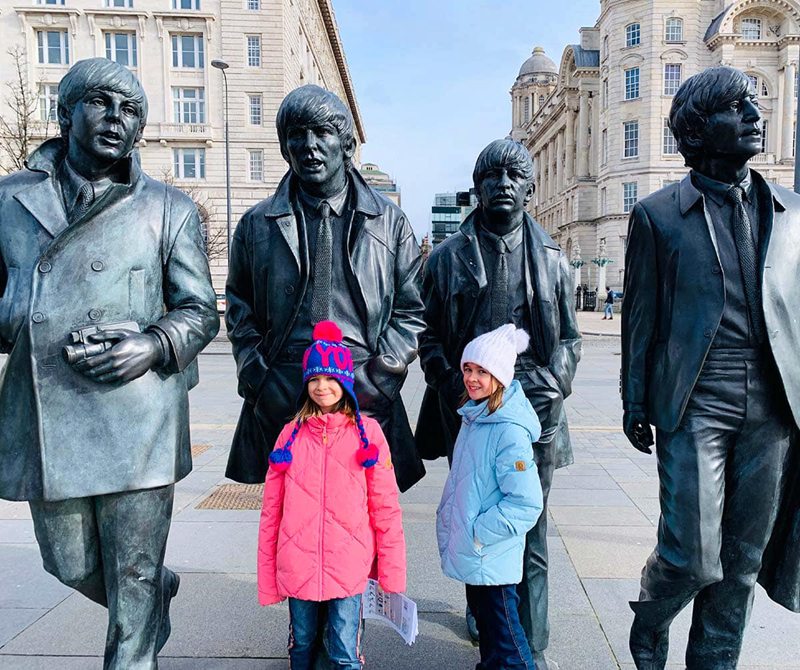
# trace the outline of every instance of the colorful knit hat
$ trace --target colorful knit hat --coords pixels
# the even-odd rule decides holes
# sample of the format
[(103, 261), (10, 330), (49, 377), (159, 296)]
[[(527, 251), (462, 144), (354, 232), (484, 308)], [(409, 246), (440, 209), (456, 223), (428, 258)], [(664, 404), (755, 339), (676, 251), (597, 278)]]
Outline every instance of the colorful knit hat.
[[(300, 398), (307, 396), (306, 385), (312, 377), (323, 376), (335, 378), (352, 400), (355, 410), (356, 425), (362, 445), (357, 454), (358, 461), (364, 468), (370, 468), (377, 463), (379, 456), (378, 447), (367, 439), (354, 388), (355, 379), (351, 352), (342, 342), (342, 334), (340, 329), (333, 321), (323, 321), (316, 324), (312, 334), (313, 342), (303, 356), (303, 391)], [(292, 460), (291, 447), (302, 424), (302, 420), (298, 419), (286, 444), (281, 448), (273, 450), (269, 458), (271, 467), (281, 472), (289, 468)]]

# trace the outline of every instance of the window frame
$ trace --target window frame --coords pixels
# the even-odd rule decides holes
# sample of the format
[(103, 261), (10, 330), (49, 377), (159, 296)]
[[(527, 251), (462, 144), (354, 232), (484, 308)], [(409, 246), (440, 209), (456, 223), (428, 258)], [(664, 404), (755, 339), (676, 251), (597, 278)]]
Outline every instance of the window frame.
[[(189, 181), (202, 181), (206, 179), (206, 164), (205, 149), (196, 147), (175, 147), (173, 150), (173, 169), (176, 180)], [(192, 152), (194, 158), (193, 162), (194, 176), (186, 176), (186, 158), (189, 152)]]
[[(684, 41), (683, 30), (684, 22), (681, 17), (667, 17), (665, 22), (664, 41), (667, 43), (683, 43)], [(673, 29), (677, 26), (677, 30)]]
[(133, 0), (104, 0), (104, 6), (107, 8), (133, 8)]
[[(263, 95), (259, 93), (260, 94), (248, 94), (248, 119), (249, 125), (256, 126), (263, 126), (263, 121), (264, 117), (263, 112)], [(258, 121), (254, 121), (254, 113), (255, 107), (254, 102), (258, 100), (257, 109)]]
[[(38, 118), (42, 123), (57, 122), (58, 83), (43, 83), (39, 83), (38, 94)], [(49, 102), (46, 110), (44, 104)]]
[[(761, 18), (755, 17), (744, 17), (740, 19), (740, 32), (744, 40), (759, 41), (763, 39), (763, 22)], [(746, 34), (751, 28), (756, 28), (756, 36)], [(745, 24), (748, 24), (749, 29), (745, 29)]]
[(630, 48), (638, 46), (641, 44), (641, 26), (640, 22), (633, 22), (625, 26), (625, 47)]
[(639, 99), (641, 91), (640, 90), (640, 78), (641, 72), (639, 66), (632, 66), (634, 67), (624, 69), (624, 101)]
[[(206, 125), (206, 110), (205, 87), (201, 86), (172, 86), (172, 94), (173, 119), (175, 124)], [(195, 91), (196, 97), (186, 96), (187, 91)], [(190, 120), (193, 115), (197, 120)]]
[[(103, 31), (105, 58), (129, 68), (138, 68), (138, 36), (135, 31), (111, 30), (109, 31)], [(127, 39), (127, 48), (128, 60), (132, 60), (132, 63), (120, 63), (116, 58), (118, 47), (116, 40), (116, 36), (125, 36)]]
[[(246, 67), (257, 68), (261, 67), (262, 63), (262, 35), (247, 34), (249, 35), (245, 35), (246, 45), (245, 57), (246, 59)], [(253, 46), (257, 46), (257, 53), (254, 58)]]
[[(177, 11), (200, 11), (201, 7), (201, 0), (172, 0), (172, 10)], [(180, 6), (184, 4), (184, 3), (189, 5), (188, 7)]]
[[(265, 163), (264, 161), (265, 153), (263, 149), (248, 149), (248, 181), (253, 182), (265, 182)], [(260, 176), (254, 171), (254, 165), (259, 172)], [(254, 158), (258, 159), (254, 164)]]
[[(69, 31), (65, 28), (57, 28), (55, 29), (37, 29), (36, 31), (38, 64), (47, 66), (52, 65), (70, 65), (70, 56)], [(49, 35), (56, 34), (60, 35), (59, 45), (58, 49), (59, 55), (59, 61), (54, 61), (50, 60), (51, 47), (49, 43)]]
[(622, 205), (623, 213), (628, 214), (632, 210), (634, 205), (638, 202), (638, 184), (637, 180), (632, 182), (622, 182)]
[[(187, 33), (177, 32), (171, 34), (172, 59), (171, 63), (172, 69), (205, 70), (205, 35), (202, 33)], [(195, 65), (184, 65), (184, 54), (187, 53), (183, 48), (184, 44), (184, 38), (193, 38), (193, 49), (192, 53)]]
[(663, 120), (662, 135), (662, 155), (669, 156), (681, 155), (679, 153), (677, 142), (669, 126), (669, 120), (665, 117)]
[[(683, 73), (682, 68), (682, 63), (664, 63), (663, 76), (663, 95), (668, 96), (674, 96), (682, 83), (682, 77)], [(675, 69), (677, 69), (677, 79), (673, 76), (668, 76), (670, 71), (674, 73)]]
[(623, 121), (623, 152), (622, 159), (639, 158), (639, 120)]

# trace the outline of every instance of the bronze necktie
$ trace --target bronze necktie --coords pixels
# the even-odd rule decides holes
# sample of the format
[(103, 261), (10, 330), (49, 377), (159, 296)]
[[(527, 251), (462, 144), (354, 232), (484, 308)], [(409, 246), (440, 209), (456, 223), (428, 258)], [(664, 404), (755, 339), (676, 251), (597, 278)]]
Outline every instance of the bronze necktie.
[(733, 205), (733, 231), (747, 302), (749, 316), (754, 338), (759, 342), (763, 342), (765, 330), (759, 286), (757, 254), (752, 234), (751, 223), (743, 203), (743, 187), (735, 186), (728, 191), (727, 196)]
[(506, 256), (507, 247), (505, 241), (501, 238), (496, 238), (496, 246), (497, 258), (492, 280), (491, 295), (492, 304), (491, 307), (491, 328), (495, 329), (508, 323), (508, 268)]
[(329, 318), (331, 296), (332, 250), (332, 236), (330, 216), (330, 206), (327, 201), (323, 201), (320, 206), (321, 219), (317, 236), (314, 263), (314, 279), (311, 312), (312, 324), (316, 324)]
[(92, 204), (94, 199), (94, 190), (92, 184), (87, 181), (80, 187), (71, 215), (71, 221), (74, 222), (80, 219), (88, 211)]

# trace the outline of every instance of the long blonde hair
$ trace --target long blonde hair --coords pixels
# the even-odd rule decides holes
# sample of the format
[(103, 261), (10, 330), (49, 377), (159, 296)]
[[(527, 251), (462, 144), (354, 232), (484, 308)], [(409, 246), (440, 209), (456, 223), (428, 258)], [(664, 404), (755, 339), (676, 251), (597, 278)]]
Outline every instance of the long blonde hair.
[[(299, 410), (294, 416), (293, 421), (298, 421), (303, 422), (313, 416), (321, 416), (323, 413), (320, 407), (311, 398), (308, 394), (306, 384), (305, 398)], [(333, 413), (344, 413), (354, 424), (356, 421), (355, 406), (349, 394), (343, 389), (343, 393), (342, 397), (330, 412)]]
[[(498, 385), (495, 389), (488, 397), (487, 410), (488, 408), (488, 414), (492, 414), (502, 406), (505, 388), (493, 375), (492, 378)], [(468, 393), (465, 389), (461, 397), (459, 407), (464, 405), (470, 398)]]

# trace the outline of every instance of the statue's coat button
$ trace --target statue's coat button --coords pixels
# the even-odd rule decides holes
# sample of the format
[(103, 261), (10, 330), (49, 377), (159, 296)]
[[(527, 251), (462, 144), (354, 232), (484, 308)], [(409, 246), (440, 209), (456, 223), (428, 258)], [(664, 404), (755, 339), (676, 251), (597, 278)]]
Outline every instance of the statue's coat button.
[(290, 284), (285, 287), (285, 293), (288, 295), (292, 295), (294, 292), (294, 286)]
[(712, 273), (715, 274), (720, 274), (721, 272), (721, 268), (718, 266), (714, 266), (712, 269)]
[(99, 309), (91, 309), (88, 314), (89, 319), (92, 320), (98, 320), (100, 319), (102, 315), (102, 311)]
[(40, 312), (36, 312), (32, 314), (32, 319), (34, 323), (40, 323), (44, 322), (45, 318), (44, 314)]
[(714, 332), (710, 329), (705, 329), (704, 333), (703, 333), (705, 338), (711, 338), (713, 333)]
[(38, 268), (40, 273), (47, 273), (51, 271), (52, 269), (52, 264), (47, 261), (43, 261), (39, 264)]
[(104, 269), (104, 265), (102, 261), (97, 260), (92, 262), (91, 265), (92, 270), (96, 272), (100, 272)]

